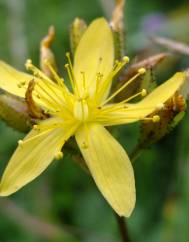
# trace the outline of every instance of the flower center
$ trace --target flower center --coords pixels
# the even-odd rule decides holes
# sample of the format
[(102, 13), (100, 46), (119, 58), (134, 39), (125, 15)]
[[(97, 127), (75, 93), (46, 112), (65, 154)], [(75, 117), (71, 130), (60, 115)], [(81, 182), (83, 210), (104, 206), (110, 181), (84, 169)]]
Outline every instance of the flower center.
[(86, 101), (86, 99), (80, 99), (76, 101), (74, 105), (74, 117), (78, 120), (82, 122), (85, 122), (88, 118), (89, 114), (89, 110), (88, 105)]

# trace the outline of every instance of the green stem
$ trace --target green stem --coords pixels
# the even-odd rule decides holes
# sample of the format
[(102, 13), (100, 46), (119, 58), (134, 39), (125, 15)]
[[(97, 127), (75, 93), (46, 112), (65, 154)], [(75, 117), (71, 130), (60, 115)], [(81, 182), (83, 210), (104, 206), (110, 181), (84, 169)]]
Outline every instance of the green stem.
[(116, 219), (117, 223), (120, 233), (122, 241), (123, 242), (131, 242), (128, 231), (126, 221), (124, 217), (121, 217), (115, 213), (114, 212)]

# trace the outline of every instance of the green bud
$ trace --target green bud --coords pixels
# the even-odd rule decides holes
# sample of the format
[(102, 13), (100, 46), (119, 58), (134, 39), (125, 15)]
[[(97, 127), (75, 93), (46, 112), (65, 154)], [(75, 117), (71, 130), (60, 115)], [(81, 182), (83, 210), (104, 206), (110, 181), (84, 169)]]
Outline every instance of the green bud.
[(112, 13), (112, 18), (110, 24), (111, 25), (114, 39), (115, 54), (115, 58), (116, 60), (120, 60), (125, 54), (125, 36), (123, 19), (124, 15), (124, 9), (125, 1), (123, 0), (116, 0), (115, 2), (115, 6)]
[(76, 18), (71, 25), (70, 30), (70, 42), (72, 53), (74, 54), (77, 47), (81, 38), (87, 27), (87, 26), (84, 20), (79, 18)]

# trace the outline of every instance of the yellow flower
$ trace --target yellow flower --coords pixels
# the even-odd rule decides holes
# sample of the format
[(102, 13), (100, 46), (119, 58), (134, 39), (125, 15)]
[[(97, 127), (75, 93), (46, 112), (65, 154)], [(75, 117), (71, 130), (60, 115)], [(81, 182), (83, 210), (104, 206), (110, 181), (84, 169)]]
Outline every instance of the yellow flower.
[[(125, 151), (122, 147), (105, 128), (107, 126), (117, 125), (129, 123), (144, 119), (157, 108), (162, 107), (164, 102), (173, 95), (183, 82), (184, 78), (184, 73), (178, 73), (151, 93), (141, 101), (135, 104), (127, 104), (131, 99), (138, 95), (145, 95), (147, 91), (144, 90), (132, 97), (119, 103), (112, 103), (113, 98), (123, 89), (127, 87), (137, 77), (145, 72), (143, 68), (139, 70), (137, 75), (132, 78), (118, 90), (110, 96), (109, 91), (111, 87), (112, 79), (128, 61), (128, 57), (124, 57), (122, 61), (114, 63), (114, 49), (112, 33), (105, 19), (100, 18), (92, 22), (84, 34), (77, 48), (74, 58), (74, 62), (73, 67), (68, 53), (68, 63), (66, 66), (72, 88), (72, 92), (67, 88), (62, 77), (61, 79), (48, 63), (46, 63), (54, 76), (55, 82), (51, 80), (43, 73), (31, 64), (29, 60), (26, 65), (28, 69), (33, 71), (33, 76), (17, 71), (3, 62), (0, 63), (0, 87), (5, 90), (21, 97), (25, 97), (26, 91), (32, 80), (34, 86), (32, 92), (35, 103), (39, 105), (49, 117), (49, 118), (34, 126), (30, 132), (19, 144), (8, 164), (1, 179), (0, 188), (0, 195), (5, 196), (10, 195), (34, 179), (44, 171), (54, 158), (61, 158), (63, 155), (61, 151), (64, 144), (73, 134), (95, 182), (105, 198), (116, 212), (121, 216), (130, 216), (135, 204), (135, 183), (132, 165)], [(158, 116), (153, 116), (152, 121), (158, 121)]]

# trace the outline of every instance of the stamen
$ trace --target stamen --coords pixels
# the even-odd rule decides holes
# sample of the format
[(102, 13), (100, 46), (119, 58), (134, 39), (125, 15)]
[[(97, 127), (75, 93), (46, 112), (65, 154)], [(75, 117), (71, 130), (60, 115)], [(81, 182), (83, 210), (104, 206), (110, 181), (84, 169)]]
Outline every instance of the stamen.
[(127, 82), (123, 85), (108, 98), (100, 105), (102, 106), (108, 102), (112, 99), (117, 95), (131, 83), (139, 76), (145, 73), (145, 69), (143, 68), (141, 68), (137, 71), (139, 72), (135, 75)]
[(161, 103), (157, 105), (156, 108), (157, 110), (161, 110), (164, 109), (165, 105), (162, 103)]
[(73, 67), (70, 55), (69, 51), (68, 53), (67, 51), (66, 56), (68, 60), (68, 64), (66, 64), (66, 67), (70, 80), (74, 93), (75, 91), (78, 95), (79, 93), (76, 80), (74, 74)]
[(155, 123), (160, 121), (160, 116), (159, 115), (155, 115), (152, 117), (152, 121)]
[(70, 66), (67, 62), (67, 64), (65, 64), (65, 67), (67, 71), (70, 82), (72, 87), (73, 91), (75, 91), (74, 79), (73, 78)]
[(98, 117), (96, 121), (100, 122), (104, 122), (104, 124), (105, 126), (107, 122), (107, 125), (110, 125), (111, 122), (111, 125), (114, 125), (114, 122), (116, 125), (116, 121), (119, 121), (119, 124), (121, 120), (123, 123), (127, 120), (136, 120), (147, 121), (151, 121), (155, 123), (160, 121), (160, 117), (159, 115), (155, 115), (152, 117), (143, 117), (145, 118), (138, 116), (129, 116), (120, 118), (119, 116), (119, 118), (115, 117), (111, 117), (111, 119), (109, 116), (101, 115), (99, 119)]
[(149, 120), (150, 122), (150, 120), (155, 123), (160, 121), (160, 116), (158, 115), (154, 115), (153, 117), (149, 117), (143, 118), (140, 120), (147, 121)]
[(146, 89), (142, 89), (141, 96), (143, 97), (147, 95), (147, 90)]
[(33, 125), (33, 129), (37, 131), (39, 130), (39, 129), (38, 125), (34, 124), (36, 125)]
[(120, 70), (129, 62), (129, 58), (130, 57), (124, 56), (121, 61), (116, 60), (112, 72), (110, 72), (108, 76), (103, 84), (103, 85), (100, 90), (98, 94), (100, 98), (102, 95), (107, 89), (109, 85), (113, 78), (114, 77), (115, 77)]
[(63, 152), (59, 151), (55, 154), (55, 159), (60, 160), (63, 156)]
[(124, 64), (129, 63), (130, 60), (128, 56), (124, 56), (123, 59), (123, 61), (126, 63)]
[[(68, 60), (68, 62), (71, 68), (71, 70), (73, 70), (73, 66), (71, 60), (70, 53), (68, 52), (67, 51), (66, 56)], [(72, 73), (73, 73), (73, 72), (72, 71)]]
[[(50, 95), (50, 93), (42, 86), (40, 82), (37, 82), (37, 86), (43, 91), (43, 94), (44, 92), (47, 96), (46, 98), (42, 93), (39, 94), (43, 96), (43, 100), (44, 99), (54, 107), (55, 107), (56, 110), (58, 105), (61, 110), (63, 104), (62, 101), (63, 100), (59, 100), (62, 102), (60, 104), (55, 98), (57, 96), (57, 95), (53, 89), (54, 88), (52, 88), (44, 82), (49, 89), (50, 90), (55, 94), (55, 97), (54, 96), (54, 95)], [(48, 99), (47, 97), (48, 97), (50, 98)], [(38, 92), (40, 91), (39, 89)]]
[(57, 84), (63, 87), (64, 79), (59, 77), (57, 73), (54, 69), (50, 62), (46, 59), (44, 62), (44, 63), (49, 69), (53, 75), (55, 80), (57, 81)]
[(137, 93), (126, 99), (118, 103), (117, 104), (117, 105), (126, 103), (139, 96), (142, 96), (143, 97), (147, 95), (147, 90), (146, 89), (142, 89), (142, 91)]
[(23, 145), (23, 141), (22, 140), (18, 140), (18, 145), (21, 146)]
[(32, 64), (32, 61), (29, 59), (28, 59), (25, 64), (27, 70), (32, 71), (34, 76), (35, 76), (42, 79), (46, 80), (50, 82), (52, 82), (45, 74)]
[(53, 129), (53, 127), (52, 127), (48, 129), (46, 129), (42, 132), (41, 132), (38, 134), (32, 137), (25, 140), (19, 140), (18, 143), (21, 147), (25, 144), (35, 139), (40, 137), (41, 136), (42, 136), (50, 131), (50, 129)]
[(145, 68), (141, 68), (138, 70), (138, 74), (139, 73), (142, 75), (146, 73), (146, 69)]

